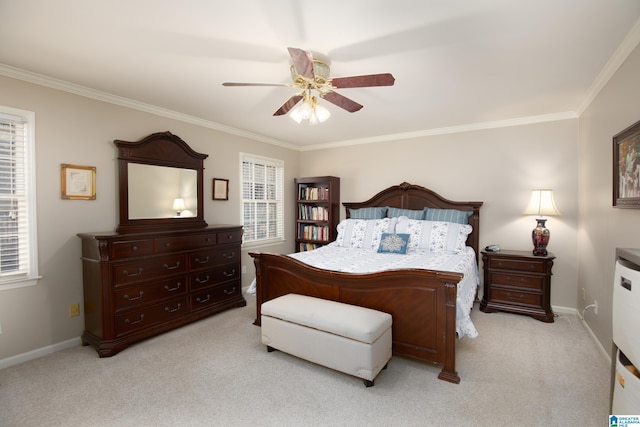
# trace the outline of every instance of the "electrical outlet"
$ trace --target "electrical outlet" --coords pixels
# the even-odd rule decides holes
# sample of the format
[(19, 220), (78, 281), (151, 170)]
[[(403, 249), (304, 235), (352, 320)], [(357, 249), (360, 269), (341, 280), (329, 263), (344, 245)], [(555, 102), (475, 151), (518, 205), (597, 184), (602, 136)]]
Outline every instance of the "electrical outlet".
[(69, 317), (76, 317), (80, 315), (80, 307), (79, 303), (75, 303), (77, 304), (70, 304), (69, 309)]
[(583, 286), (582, 291), (582, 297), (583, 301), (586, 301), (586, 290)]
[(597, 316), (598, 312), (598, 304), (597, 300), (594, 300), (594, 312)]
[(242, 265), (242, 274), (246, 274), (246, 265)]

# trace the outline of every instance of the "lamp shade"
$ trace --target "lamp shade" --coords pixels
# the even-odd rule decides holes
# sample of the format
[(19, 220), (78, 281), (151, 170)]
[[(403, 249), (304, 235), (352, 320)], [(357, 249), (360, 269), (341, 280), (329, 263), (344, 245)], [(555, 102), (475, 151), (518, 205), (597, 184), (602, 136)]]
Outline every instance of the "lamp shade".
[(523, 213), (525, 215), (548, 216), (561, 215), (555, 204), (553, 196), (553, 190), (543, 189), (531, 190), (531, 198), (529, 204)]
[(177, 211), (181, 211), (185, 209), (185, 206), (184, 199), (180, 198), (176, 198), (173, 202), (173, 210)]

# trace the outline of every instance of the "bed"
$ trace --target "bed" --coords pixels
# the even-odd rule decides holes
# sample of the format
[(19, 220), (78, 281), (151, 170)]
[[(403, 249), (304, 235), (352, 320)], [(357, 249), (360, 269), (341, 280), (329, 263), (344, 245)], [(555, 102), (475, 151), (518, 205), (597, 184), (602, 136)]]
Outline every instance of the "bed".
[[(250, 253), (254, 260), (256, 271), (256, 318), (254, 324), (260, 325), (261, 303), (289, 293), (306, 295), (375, 309), (392, 314), (393, 320), (393, 354), (407, 357), (442, 366), (438, 379), (454, 383), (461, 382), (456, 370), (456, 342), (460, 334), (458, 307), (458, 287), (468, 273), (422, 268), (397, 268), (366, 273), (338, 271), (334, 269), (320, 268), (306, 263), (296, 258), (314, 257), (303, 253), (284, 255), (265, 253)], [(341, 225), (351, 218), (351, 213), (377, 207), (386, 207), (416, 211), (428, 208), (452, 212), (465, 212), (466, 223), (471, 226), (464, 245), (464, 253), (473, 258), (472, 269), (477, 274), (480, 210), (483, 202), (460, 202), (448, 200), (425, 187), (405, 183), (382, 190), (367, 201), (355, 203), (343, 203), (346, 210), (346, 219)]]

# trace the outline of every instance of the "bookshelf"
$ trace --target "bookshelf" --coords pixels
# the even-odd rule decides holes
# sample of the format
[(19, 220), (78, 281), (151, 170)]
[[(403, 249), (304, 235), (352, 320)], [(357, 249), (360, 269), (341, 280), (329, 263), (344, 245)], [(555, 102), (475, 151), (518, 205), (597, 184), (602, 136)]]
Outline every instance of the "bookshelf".
[(331, 176), (295, 178), (296, 204), (296, 252), (315, 249), (335, 240), (337, 233), (336, 227), (339, 221), (340, 178)]

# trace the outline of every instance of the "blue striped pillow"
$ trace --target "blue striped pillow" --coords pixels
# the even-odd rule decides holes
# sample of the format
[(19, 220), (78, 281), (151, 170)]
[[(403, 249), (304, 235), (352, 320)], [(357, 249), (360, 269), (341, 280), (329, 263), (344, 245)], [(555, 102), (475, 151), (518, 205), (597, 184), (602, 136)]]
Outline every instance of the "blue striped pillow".
[(444, 209), (424, 208), (425, 214), (425, 220), (448, 222), (463, 224), (468, 224), (468, 220), (473, 213), (473, 211), (463, 211), (452, 209)]
[(387, 206), (383, 207), (374, 207), (355, 209), (349, 209), (351, 219), (382, 219), (386, 217)]
[(411, 219), (420, 220), (424, 220), (425, 210), (414, 210), (389, 207), (387, 213), (388, 217), (392, 218), (395, 217), (405, 216)]

